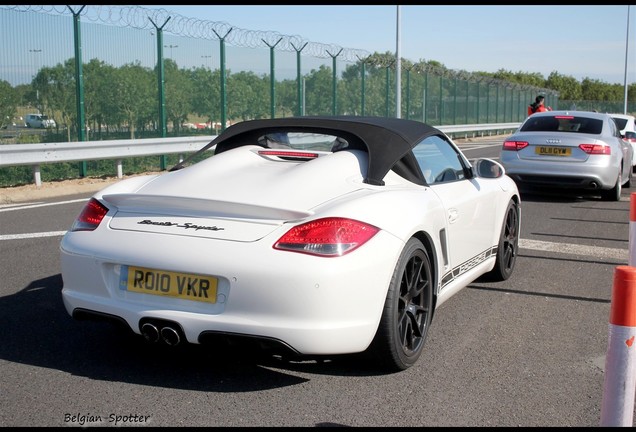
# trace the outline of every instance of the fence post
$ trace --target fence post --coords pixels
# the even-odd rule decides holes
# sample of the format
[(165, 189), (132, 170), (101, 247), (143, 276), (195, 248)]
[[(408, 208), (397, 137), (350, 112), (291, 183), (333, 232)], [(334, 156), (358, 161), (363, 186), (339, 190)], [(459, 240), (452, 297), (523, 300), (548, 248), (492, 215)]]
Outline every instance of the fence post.
[(616, 266), (612, 291), (608, 346), (605, 362), (605, 372), (600, 426), (632, 426), (636, 385), (636, 267), (628, 266)]
[(41, 172), (40, 165), (36, 164), (32, 166), (35, 184), (38, 188), (42, 186), (41, 177)]

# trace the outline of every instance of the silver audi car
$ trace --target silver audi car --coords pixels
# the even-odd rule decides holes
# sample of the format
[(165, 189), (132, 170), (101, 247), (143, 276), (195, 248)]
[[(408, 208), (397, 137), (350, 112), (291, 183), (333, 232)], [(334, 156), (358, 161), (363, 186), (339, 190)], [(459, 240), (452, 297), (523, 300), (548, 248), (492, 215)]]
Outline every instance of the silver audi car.
[(547, 111), (533, 114), (527, 118), (515, 132), (504, 141), (500, 155), (500, 160), (506, 172), (517, 184), (520, 188), (529, 188), (545, 190), (564, 189), (600, 195), (603, 200), (614, 201), (620, 200), (622, 188), (631, 187), (633, 150), (631, 144), (622, 139), (616, 124), (609, 114), (583, 111)]

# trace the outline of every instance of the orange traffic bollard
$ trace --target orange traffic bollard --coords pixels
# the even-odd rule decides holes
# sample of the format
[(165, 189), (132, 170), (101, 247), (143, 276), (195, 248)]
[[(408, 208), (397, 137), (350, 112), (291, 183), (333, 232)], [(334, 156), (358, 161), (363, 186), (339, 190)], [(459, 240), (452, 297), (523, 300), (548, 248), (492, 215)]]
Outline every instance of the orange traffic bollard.
[(603, 397), (601, 411), (601, 426), (632, 426), (633, 421), (634, 401), (636, 390), (636, 268), (631, 266), (618, 266), (615, 270), (612, 292), (609, 331), (608, 347), (605, 363), (605, 371)]
[(636, 256), (636, 251), (632, 250), (636, 247), (636, 193), (632, 192), (630, 195), (630, 213), (629, 236), (629, 266), (635, 266)]

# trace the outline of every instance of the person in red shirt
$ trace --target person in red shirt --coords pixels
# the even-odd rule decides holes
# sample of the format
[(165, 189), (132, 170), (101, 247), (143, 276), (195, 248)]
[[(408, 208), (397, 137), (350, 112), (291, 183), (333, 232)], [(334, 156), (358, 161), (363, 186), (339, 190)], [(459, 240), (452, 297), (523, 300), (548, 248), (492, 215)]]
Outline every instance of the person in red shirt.
[(528, 116), (532, 115), (534, 113), (538, 112), (551, 111), (552, 109), (550, 106), (546, 107), (544, 104), (544, 96), (540, 95), (535, 98), (535, 102), (529, 105), (528, 108)]

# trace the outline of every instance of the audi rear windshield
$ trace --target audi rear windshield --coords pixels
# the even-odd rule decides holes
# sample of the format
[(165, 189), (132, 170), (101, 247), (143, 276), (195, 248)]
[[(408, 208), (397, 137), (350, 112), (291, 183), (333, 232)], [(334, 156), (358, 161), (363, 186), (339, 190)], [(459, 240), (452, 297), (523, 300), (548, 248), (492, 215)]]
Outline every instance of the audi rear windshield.
[(577, 116), (557, 116), (543, 116), (531, 117), (525, 122), (521, 128), (521, 132), (567, 132), (593, 134), (597, 135), (602, 133), (603, 125), (603, 120), (599, 119)]

